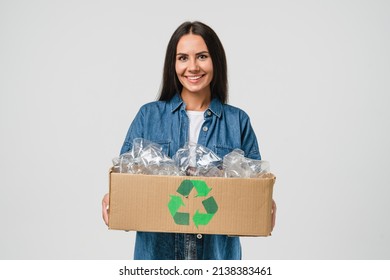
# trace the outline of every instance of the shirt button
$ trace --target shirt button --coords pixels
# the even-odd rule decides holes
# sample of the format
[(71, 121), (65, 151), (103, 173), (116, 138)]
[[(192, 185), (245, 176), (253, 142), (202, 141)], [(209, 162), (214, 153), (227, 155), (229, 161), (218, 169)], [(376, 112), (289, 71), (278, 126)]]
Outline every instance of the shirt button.
[(207, 111), (207, 115), (210, 116), (211, 114), (211, 112), (209, 111)]
[(204, 126), (203, 129), (204, 132), (207, 132), (208, 131), (208, 127), (206, 126)]
[(197, 238), (199, 239), (202, 239), (202, 234), (197, 234)]

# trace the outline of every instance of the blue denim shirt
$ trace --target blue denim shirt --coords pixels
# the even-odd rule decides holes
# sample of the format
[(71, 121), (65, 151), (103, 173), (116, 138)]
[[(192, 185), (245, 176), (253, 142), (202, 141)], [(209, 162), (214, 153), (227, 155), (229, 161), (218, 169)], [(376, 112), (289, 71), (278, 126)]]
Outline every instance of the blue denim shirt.
[[(241, 245), (238, 237), (231, 237), (224, 235), (211, 235), (167, 233), (137, 232), (135, 246), (134, 259), (219, 259), (241, 259)], [(122, 154), (132, 149), (133, 138), (143, 138), (160, 144), (167, 155), (172, 157), (179, 148), (183, 147), (189, 138), (189, 119), (186, 113), (185, 104), (178, 93), (169, 102), (157, 101), (146, 104), (141, 107), (130, 127), (120, 153)], [(217, 99), (213, 99), (209, 107), (204, 114), (204, 121), (199, 136), (198, 143), (214, 151), (218, 156), (222, 157), (236, 148), (243, 150), (246, 157), (254, 159), (261, 159), (256, 137), (247, 114), (242, 110), (227, 104), (223, 104)]]

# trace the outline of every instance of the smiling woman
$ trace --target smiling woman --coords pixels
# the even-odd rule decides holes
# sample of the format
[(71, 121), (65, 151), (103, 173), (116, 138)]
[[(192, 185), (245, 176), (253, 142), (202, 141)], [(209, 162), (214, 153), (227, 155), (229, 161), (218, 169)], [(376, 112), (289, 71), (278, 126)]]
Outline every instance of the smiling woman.
[[(162, 89), (159, 100), (164, 101), (170, 100), (177, 92), (181, 93), (184, 86), (182, 83), (182, 74), (178, 70), (183, 70), (179, 65), (181, 61), (186, 65), (188, 74), (195, 70), (190, 76), (196, 77), (200, 75), (202, 71), (201, 66), (205, 67), (203, 70), (210, 68), (211, 72), (207, 73), (209, 76), (207, 81), (211, 99), (218, 98), (222, 103), (226, 103), (228, 98), (227, 62), (225, 52), (223, 46), (214, 30), (208, 26), (200, 22), (185, 22), (176, 29), (171, 38), (168, 44), (165, 58)], [(212, 63), (209, 67), (206, 68), (203, 62)], [(200, 68), (198, 73), (196, 67)]]
[[(225, 53), (222, 45), (216, 33), (208, 26), (200, 22), (185, 22), (176, 29), (168, 44), (165, 58), (162, 88), (158, 101), (152, 102), (142, 106), (132, 123), (127, 134), (121, 150), (122, 154), (132, 149), (133, 139), (138, 138), (143, 138), (165, 146), (164, 150), (170, 158), (182, 147), (189, 142), (200, 144), (212, 150), (221, 158), (234, 149), (240, 149), (244, 151), (246, 157), (254, 159), (261, 159), (256, 136), (252, 128), (248, 115), (241, 109), (228, 105), (227, 66)], [(241, 259), (241, 246), (239, 238), (223, 235), (203, 235), (171, 233), (137, 232), (134, 259)], [(109, 198), (107, 193), (103, 200), (103, 219), (108, 224), (108, 209)], [(276, 207), (274, 204), (273, 217), (274, 221)]]
[(198, 35), (189, 34), (183, 36), (179, 41), (177, 47), (176, 73), (179, 80), (183, 87), (181, 93), (182, 98), (186, 104), (192, 104), (189, 99), (199, 99), (204, 100), (204, 103), (200, 104), (200, 107), (190, 108), (187, 105), (187, 110), (201, 111), (206, 109), (211, 95), (210, 88), (210, 84), (213, 78), (213, 67), (212, 60), (209, 54), (207, 46), (202, 37)]

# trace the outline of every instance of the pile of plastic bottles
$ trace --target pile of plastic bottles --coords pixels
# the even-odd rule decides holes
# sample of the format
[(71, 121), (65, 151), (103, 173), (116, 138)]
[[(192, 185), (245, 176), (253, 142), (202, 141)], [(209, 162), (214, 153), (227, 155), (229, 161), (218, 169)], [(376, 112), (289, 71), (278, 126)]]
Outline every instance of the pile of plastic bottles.
[(225, 155), (222, 159), (208, 148), (198, 144), (187, 144), (176, 152), (172, 159), (164, 153), (161, 145), (142, 138), (134, 138), (132, 149), (128, 152), (123, 154), (119, 157), (113, 159), (113, 170), (116, 172), (125, 173), (155, 175), (188, 176), (219, 177), (233, 177), (250, 178), (259, 177), (270, 172), (270, 165), (268, 161), (248, 159), (244, 157), (244, 153), (241, 149), (236, 149)]

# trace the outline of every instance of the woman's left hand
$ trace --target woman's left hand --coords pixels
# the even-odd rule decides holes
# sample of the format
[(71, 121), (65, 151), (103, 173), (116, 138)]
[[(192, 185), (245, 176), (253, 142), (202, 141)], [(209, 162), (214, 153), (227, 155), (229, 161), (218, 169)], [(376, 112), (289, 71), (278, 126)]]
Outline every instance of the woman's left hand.
[(271, 233), (274, 228), (276, 220), (276, 213), (277, 209), (276, 204), (274, 200), (272, 200), (271, 219), (272, 217), (271, 226)]

